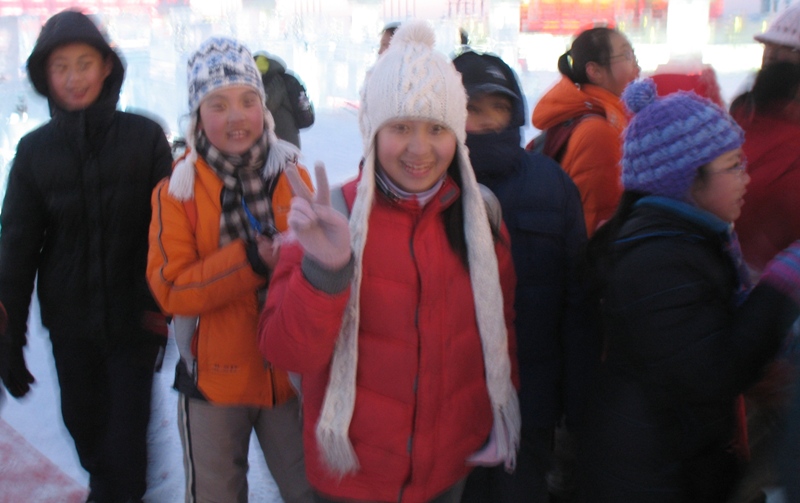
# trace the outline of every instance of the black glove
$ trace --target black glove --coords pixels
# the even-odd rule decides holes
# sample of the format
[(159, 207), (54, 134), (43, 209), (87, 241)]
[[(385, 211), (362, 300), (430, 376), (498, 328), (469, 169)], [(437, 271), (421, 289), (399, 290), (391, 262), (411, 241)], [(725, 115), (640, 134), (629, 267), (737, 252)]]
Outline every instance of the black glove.
[(28, 370), (25, 363), (22, 347), (7, 345), (1, 350), (4, 354), (0, 359), (0, 376), (9, 393), (16, 398), (23, 397), (30, 390), (30, 386), (35, 380)]
[(23, 347), (14, 345), (6, 332), (7, 324), (7, 315), (4, 306), (0, 302), (0, 378), (12, 396), (19, 398), (25, 395), (30, 389), (30, 384), (34, 382), (34, 378), (27, 369), (24, 358)]

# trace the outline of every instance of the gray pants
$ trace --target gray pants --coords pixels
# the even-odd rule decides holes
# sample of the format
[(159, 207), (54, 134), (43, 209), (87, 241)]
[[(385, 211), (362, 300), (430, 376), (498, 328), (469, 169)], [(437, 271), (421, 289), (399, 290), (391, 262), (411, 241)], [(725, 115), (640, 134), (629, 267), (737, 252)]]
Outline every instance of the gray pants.
[(184, 457), (184, 466), (186, 477), (186, 503), (246, 503), (248, 499), (248, 455), (251, 432), (255, 431), (259, 443), (265, 455), (266, 463), (280, 491), (282, 499), (287, 503), (310, 503), (314, 502), (313, 493), (306, 479), (302, 439), (302, 422), (299, 410), (299, 401), (295, 399), (274, 408), (263, 408), (239, 406), (219, 406), (181, 394), (178, 403), (178, 422)]

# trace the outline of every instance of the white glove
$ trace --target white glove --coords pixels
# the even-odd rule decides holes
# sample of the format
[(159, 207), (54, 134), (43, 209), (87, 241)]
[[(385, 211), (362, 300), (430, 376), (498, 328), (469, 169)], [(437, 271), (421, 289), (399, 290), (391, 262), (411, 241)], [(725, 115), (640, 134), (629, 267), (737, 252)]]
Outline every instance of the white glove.
[(329, 185), (323, 162), (316, 162), (315, 169), (317, 187), (316, 196), (311, 192), (301, 178), (295, 164), (288, 165), (285, 170), (294, 193), (288, 218), (288, 225), (303, 248), (306, 254), (326, 269), (336, 271), (346, 266), (351, 257), (350, 236), (347, 218), (331, 206)]

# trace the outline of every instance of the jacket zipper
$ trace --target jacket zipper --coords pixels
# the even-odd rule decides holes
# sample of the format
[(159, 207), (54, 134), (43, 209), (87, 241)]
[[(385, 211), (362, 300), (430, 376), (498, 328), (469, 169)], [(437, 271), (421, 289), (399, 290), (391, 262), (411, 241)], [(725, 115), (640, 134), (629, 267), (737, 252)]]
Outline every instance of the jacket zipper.
[[(413, 387), (414, 399), (414, 416), (412, 419), (411, 431), (408, 438), (407, 451), (409, 455), (410, 463), (412, 467), (408, 477), (405, 482), (401, 487), (398, 496), (398, 503), (402, 502), (403, 495), (404, 491), (413, 475), (413, 471), (412, 448), (417, 414), (418, 410), (417, 403), (417, 397), (419, 381), (419, 367), (418, 365)], [(414, 320), (414, 325), (417, 331), (418, 343), (418, 351), (417, 360), (419, 363), (421, 346), (419, 342), (419, 304), (415, 307)], [(412, 260), (416, 265), (416, 257), (414, 251), (414, 234), (416, 226), (419, 222), (419, 217), (412, 230), (412, 235), (409, 244), (409, 249)], [(421, 280), (419, 272), (417, 271), (419, 286), (421, 292)]]
[(276, 398), (275, 377), (275, 373), (272, 364), (269, 362), (265, 361), (265, 364), (269, 373), (271, 388), (271, 401), (273, 409), (276, 405)]

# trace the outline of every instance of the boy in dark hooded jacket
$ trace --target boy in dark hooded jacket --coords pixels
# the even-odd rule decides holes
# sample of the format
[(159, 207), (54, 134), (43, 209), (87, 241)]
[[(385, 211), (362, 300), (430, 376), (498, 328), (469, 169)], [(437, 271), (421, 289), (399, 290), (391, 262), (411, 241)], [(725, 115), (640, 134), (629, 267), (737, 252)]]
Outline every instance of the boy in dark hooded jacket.
[(588, 327), (584, 289), (577, 270), (579, 252), (587, 240), (579, 192), (569, 176), (552, 160), (540, 154), (525, 151), (521, 145), (520, 129), (524, 124), (525, 113), (521, 90), (512, 69), (497, 56), (466, 51), (453, 60), (469, 96), (466, 143), (478, 182), (488, 187), (499, 198), (504, 221), (511, 236), (511, 248), (517, 279), (515, 303), (519, 369), (521, 382), (519, 397), (522, 420), (521, 444), (515, 472), (508, 475), (502, 467), (476, 468), (468, 479), (462, 502), (547, 502), (546, 475), (552, 462), (553, 429), (564, 417), (571, 431), (579, 426), (585, 386), (591, 361), (599, 359), (599, 346)]
[(63, 420), (75, 443), (81, 464), (90, 474), (89, 502), (139, 502), (146, 491), (147, 437), (154, 366), (167, 335), (165, 321), (151, 295), (145, 280), (151, 192), (156, 183), (170, 173), (171, 153), (162, 128), (149, 119), (115, 110), (124, 76), (124, 65), (92, 20), (77, 11), (64, 11), (50, 18), (42, 29), (28, 63), (29, 76), (36, 90), (48, 99), (52, 120), (20, 139), (3, 203), (0, 239), (0, 300), (8, 310), (9, 370), (2, 380), (12, 396), (24, 397), (34, 380), (24, 361), (28, 313), (36, 276), (43, 325), (49, 330), (60, 389)]

